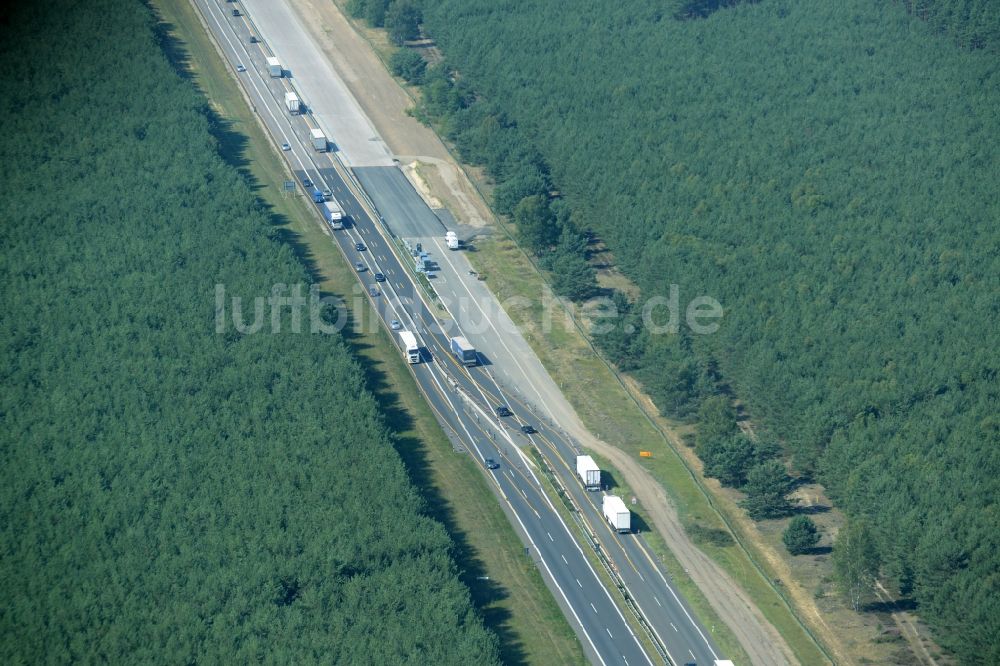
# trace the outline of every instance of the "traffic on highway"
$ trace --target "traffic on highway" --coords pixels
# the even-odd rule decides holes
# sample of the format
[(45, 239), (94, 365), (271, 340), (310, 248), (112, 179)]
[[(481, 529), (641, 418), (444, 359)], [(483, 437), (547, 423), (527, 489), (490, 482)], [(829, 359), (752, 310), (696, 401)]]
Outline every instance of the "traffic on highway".
[[(337, 157), (337, 137), (317, 123), (307, 90), (295, 89), (297, 80), (273, 73), (286, 54), (271, 53), (266, 36), (254, 22), (257, 15), (253, 2), (235, 3), (222, 0), (195, 0), (204, 22), (230, 65), (253, 108), (291, 168), (297, 189), (303, 188), (345, 259), (355, 267), (361, 285), (409, 365), (424, 395), (456, 446), (473, 454), (493, 483), (494, 491), (593, 662), (601, 664), (713, 664), (722, 660), (717, 647), (692, 613), (642, 539), (630, 529), (623, 531), (604, 518), (602, 490), (588, 491), (577, 479), (578, 446), (516, 393), (505, 388), (488, 366), (479, 364), (455, 340), (462, 333), (425, 302), (410, 260), (391, 233), (392, 219), (386, 219), (349, 169)], [(561, 488), (577, 511), (560, 511), (545, 490), (550, 482)], [(536, 447), (551, 472), (551, 480), (527, 451)], [(294, 112), (289, 104), (289, 92), (296, 97)], [(320, 135), (324, 136), (322, 149), (316, 144)], [(505, 359), (491, 358), (493, 365)]]

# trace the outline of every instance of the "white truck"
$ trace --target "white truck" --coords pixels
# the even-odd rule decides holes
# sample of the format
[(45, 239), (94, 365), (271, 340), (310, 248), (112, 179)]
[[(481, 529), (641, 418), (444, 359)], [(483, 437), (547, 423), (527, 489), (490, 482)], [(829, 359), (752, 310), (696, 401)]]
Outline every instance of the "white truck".
[(576, 467), (578, 476), (585, 489), (589, 491), (599, 490), (601, 487), (601, 473), (599, 468), (590, 456), (585, 455), (576, 457)]
[(321, 204), (324, 216), (332, 229), (337, 230), (344, 228), (343, 220), (344, 214), (342, 208), (334, 198)]
[(283, 75), (283, 68), (279, 61), (276, 57), (266, 57), (266, 64), (270, 77), (275, 78), (281, 78)]
[(320, 152), (325, 152), (328, 148), (328, 142), (324, 133), (321, 129), (315, 128), (310, 130), (312, 143), (314, 149)]
[(402, 345), (405, 351), (405, 357), (410, 364), (416, 364), (420, 362), (420, 350), (413, 332), (402, 330), (399, 334)]
[(457, 250), (460, 246), (460, 242), (458, 238), (456, 233), (452, 231), (448, 231), (445, 238), (447, 246), (449, 250)]
[(630, 522), (630, 512), (621, 498), (613, 495), (604, 495), (602, 502), (602, 512), (605, 518), (613, 528), (619, 533), (627, 533), (631, 531)]
[(294, 92), (286, 92), (284, 96), (285, 106), (291, 115), (299, 115), (301, 107), (301, 102), (298, 97)]

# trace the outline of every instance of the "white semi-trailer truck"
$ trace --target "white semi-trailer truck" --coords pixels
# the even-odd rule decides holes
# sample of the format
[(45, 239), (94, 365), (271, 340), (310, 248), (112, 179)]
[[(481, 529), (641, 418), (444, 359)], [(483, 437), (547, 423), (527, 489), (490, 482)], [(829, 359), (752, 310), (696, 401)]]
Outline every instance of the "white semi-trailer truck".
[(283, 69), (279, 61), (276, 57), (266, 57), (266, 63), (270, 77), (275, 78), (281, 78), (283, 75)]
[(344, 228), (343, 218), (344, 216), (342, 208), (334, 198), (321, 204), (324, 216), (332, 229), (338, 230)]
[(621, 498), (613, 495), (604, 495), (602, 503), (602, 511), (605, 518), (613, 528), (619, 533), (627, 533), (631, 531), (630, 522), (630, 512)]
[(328, 147), (328, 143), (327, 138), (322, 130), (317, 128), (311, 129), (311, 138), (314, 149), (321, 152), (327, 151)]
[(294, 92), (286, 92), (284, 96), (286, 108), (291, 115), (299, 115), (301, 107), (301, 102), (298, 97)]
[(577, 456), (576, 463), (577, 474), (586, 490), (590, 491), (599, 490), (601, 487), (601, 473), (599, 468), (589, 455)]
[(420, 362), (420, 351), (415, 337), (412, 332), (403, 330), (399, 332), (400, 339), (405, 352), (405, 357), (410, 364), (416, 364)]

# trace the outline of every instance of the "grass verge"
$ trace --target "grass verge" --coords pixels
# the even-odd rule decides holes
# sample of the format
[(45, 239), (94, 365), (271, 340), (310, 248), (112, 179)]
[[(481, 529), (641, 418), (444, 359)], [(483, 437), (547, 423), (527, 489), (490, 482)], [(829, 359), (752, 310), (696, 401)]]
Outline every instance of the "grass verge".
[[(582, 648), (531, 560), (523, 555), (523, 548), (481, 472), (468, 455), (456, 453), (418, 389), (407, 367), (384, 328), (372, 325), (376, 313), (367, 305), (364, 312), (355, 312), (344, 334), (365, 372), (370, 389), (375, 393), (412, 479), (426, 501), (427, 511), (445, 525), (456, 545), (454, 555), (460, 571), (487, 626), (499, 635), (503, 662), (513, 664), (586, 664)], [(172, 38), (170, 55), (206, 94), (221, 126), (216, 133), (222, 157), (242, 170), (272, 214), (277, 234), (294, 249), (326, 296), (337, 296), (350, 303), (357, 292), (355, 274), (326, 233), (303, 197), (284, 197), (279, 186), (289, 175), (273, 144), (255, 120), (226, 64), (220, 59), (191, 4), (182, 0), (154, 0), (153, 4)]]

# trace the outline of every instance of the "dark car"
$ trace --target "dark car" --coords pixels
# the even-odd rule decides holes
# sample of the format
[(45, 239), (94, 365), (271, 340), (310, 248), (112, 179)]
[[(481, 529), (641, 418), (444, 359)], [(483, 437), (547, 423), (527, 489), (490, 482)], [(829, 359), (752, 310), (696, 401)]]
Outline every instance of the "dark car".
[(378, 288), (374, 286), (370, 286), (369, 289), (369, 294), (373, 297), (378, 297), (380, 294)]
[(308, 188), (312, 187), (312, 182), (309, 177), (303, 177), (302, 182), (304, 186), (304, 187)]
[(521, 431), (525, 434), (533, 434), (537, 431), (530, 425), (526, 424), (521, 426)]
[(364, 251), (366, 248), (364, 244), (360, 242), (359, 242), (355, 244), (355, 249), (358, 251)]
[(385, 275), (380, 272), (378, 272), (374, 274), (374, 279), (378, 282), (385, 282), (386, 280)]
[(491, 458), (485, 458), (484, 463), (485, 467), (490, 470), (495, 470), (499, 468), (499, 464), (495, 460)]
[(507, 406), (502, 405), (495, 407), (495, 413), (500, 417), (508, 417), (513, 414)]

